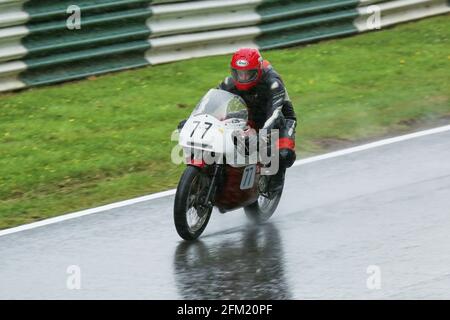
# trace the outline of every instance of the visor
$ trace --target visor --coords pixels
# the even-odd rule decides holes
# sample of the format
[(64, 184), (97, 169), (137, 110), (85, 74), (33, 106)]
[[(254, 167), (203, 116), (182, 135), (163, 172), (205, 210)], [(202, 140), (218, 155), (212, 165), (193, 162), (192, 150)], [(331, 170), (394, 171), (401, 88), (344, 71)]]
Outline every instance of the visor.
[(240, 83), (248, 83), (252, 82), (256, 80), (258, 76), (258, 71), (257, 69), (247, 70), (237, 70), (232, 68), (232, 76), (234, 79), (236, 81)]

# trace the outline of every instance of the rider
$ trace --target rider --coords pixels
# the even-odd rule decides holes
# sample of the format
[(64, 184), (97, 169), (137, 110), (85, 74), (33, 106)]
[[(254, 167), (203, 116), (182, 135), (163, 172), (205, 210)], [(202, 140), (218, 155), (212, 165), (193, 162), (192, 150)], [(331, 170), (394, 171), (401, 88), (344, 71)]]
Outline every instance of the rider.
[[(295, 148), (295, 139), (296, 115), (284, 84), (280, 76), (272, 67), (269, 62), (263, 59), (260, 53), (257, 49), (249, 48), (243, 48), (235, 52), (232, 58), (231, 65), (231, 76), (227, 77), (218, 87), (221, 89), (240, 96), (246, 102), (249, 113), (249, 125), (256, 130), (263, 129), (279, 129), (279, 139), (277, 142), (280, 158), (280, 166), (278, 172), (271, 179), (270, 188), (273, 193), (282, 189), (286, 169), (292, 166), (296, 159)], [(179, 124), (179, 129), (184, 125), (183, 121)]]

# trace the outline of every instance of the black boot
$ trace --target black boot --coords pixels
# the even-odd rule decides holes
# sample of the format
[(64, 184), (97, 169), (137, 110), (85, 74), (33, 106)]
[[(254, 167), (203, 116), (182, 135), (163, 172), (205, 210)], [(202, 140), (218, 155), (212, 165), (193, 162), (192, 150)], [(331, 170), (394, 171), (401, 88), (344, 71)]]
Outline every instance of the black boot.
[(274, 175), (270, 177), (269, 190), (269, 192), (273, 194), (277, 194), (281, 192), (283, 189), (285, 177), (286, 168), (282, 167), (280, 167), (277, 173)]

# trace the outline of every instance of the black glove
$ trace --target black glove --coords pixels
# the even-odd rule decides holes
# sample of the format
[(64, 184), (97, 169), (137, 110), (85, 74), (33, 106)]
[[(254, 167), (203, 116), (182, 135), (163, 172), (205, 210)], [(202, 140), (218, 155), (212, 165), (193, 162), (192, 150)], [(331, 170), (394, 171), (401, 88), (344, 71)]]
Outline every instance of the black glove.
[(187, 119), (180, 121), (177, 127), (178, 131), (181, 131), (187, 121)]

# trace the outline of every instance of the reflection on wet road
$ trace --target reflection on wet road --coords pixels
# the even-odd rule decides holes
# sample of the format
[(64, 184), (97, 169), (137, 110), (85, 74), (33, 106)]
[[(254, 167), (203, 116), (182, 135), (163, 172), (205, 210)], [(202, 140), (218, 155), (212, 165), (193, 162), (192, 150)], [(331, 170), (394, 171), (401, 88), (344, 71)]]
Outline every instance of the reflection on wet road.
[(184, 299), (290, 299), (289, 287), (285, 278), (283, 267), (283, 247), (278, 229), (271, 222), (264, 225), (245, 228), (234, 235), (236, 239), (227, 239), (220, 241), (209, 241), (182, 242), (178, 245), (174, 257), (174, 274), (179, 294)]

